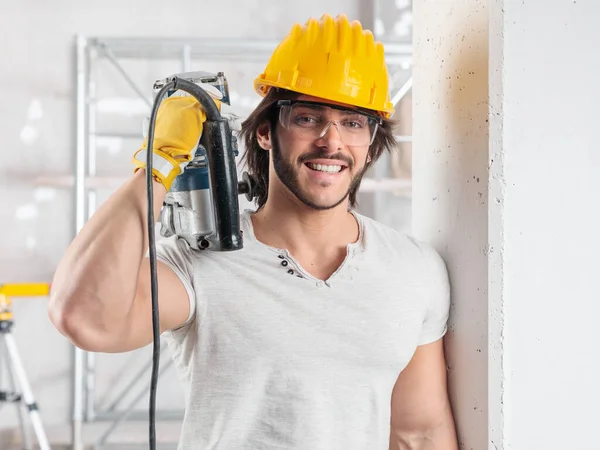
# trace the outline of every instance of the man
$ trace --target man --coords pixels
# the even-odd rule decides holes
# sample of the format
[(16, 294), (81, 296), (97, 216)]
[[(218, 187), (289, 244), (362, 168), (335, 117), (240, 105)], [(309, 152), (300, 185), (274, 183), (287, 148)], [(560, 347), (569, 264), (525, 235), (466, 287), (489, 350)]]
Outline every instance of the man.
[[(293, 27), (254, 84), (264, 100), (244, 123), (242, 133), (249, 170), (257, 182), (258, 210), (242, 212), (243, 249), (235, 252), (193, 251), (183, 239), (171, 238), (157, 242), (160, 326), (169, 340), (178, 369), (187, 383), (186, 410), (179, 449), (450, 450), (458, 449), (447, 391), (443, 343), (449, 306), (449, 288), (445, 264), (433, 249), (357, 213), (354, 208), (360, 181), (367, 168), (393, 143), (387, 73), (381, 44), (357, 22), (327, 16)], [(100, 207), (71, 244), (55, 273), (49, 313), (57, 328), (77, 346), (90, 351), (125, 352), (152, 343), (151, 298), (149, 274), (144, 163), (135, 153), (136, 173)], [(180, 160), (187, 161), (200, 135), (205, 117), (194, 99), (182, 97), (164, 100), (157, 119), (154, 153), (173, 162), (174, 173), (155, 172), (155, 218)]]

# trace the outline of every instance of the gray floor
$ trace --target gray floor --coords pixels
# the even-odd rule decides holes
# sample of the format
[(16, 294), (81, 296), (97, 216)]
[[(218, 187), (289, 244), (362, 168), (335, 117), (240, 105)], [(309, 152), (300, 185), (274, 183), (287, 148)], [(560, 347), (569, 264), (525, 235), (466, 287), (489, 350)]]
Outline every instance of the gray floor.
[[(148, 424), (144, 422), (134, 422), (126, 424), (113, 432), (107, 443), (100, 445), (100, 439), (111, 423), (96, 423), (84, 425), (83, 438), (85, 450), (145, 450), (149, 449), (148, 438)], [(176, 450), (176, 443), (179, 436), (180, 427), (178, 423), (168, 422), (157, 422), (157, 450)], [(45, 430), (52, 450), (72, 450), (70, 427), (61, 427), (59, 428), (46, 428)], [(5, 428), (0, 430), (0, 450), (23, 450), (20, 429)], [(33, 429), (29, 429), (30, 441), (34, 447), (26, 450), (39, 450)]]

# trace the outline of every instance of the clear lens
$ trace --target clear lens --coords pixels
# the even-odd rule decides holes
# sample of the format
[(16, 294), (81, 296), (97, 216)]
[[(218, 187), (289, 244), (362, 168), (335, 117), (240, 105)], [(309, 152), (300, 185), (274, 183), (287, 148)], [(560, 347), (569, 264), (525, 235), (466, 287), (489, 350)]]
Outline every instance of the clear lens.
[(331, 132), (332, 127), (336, 128), (342, 142), (349, 146), (363, 146), (372, 144), (378, 126), (377, 121), (372, 117), (357, 111), (345, 108), (332, 107), (321, 104), (297, 102), (292, 104), (281, 105), (279, 119), (282, 126), (287, 130), (295, 134), (299, 139), (316, 140), (324, 137), (326, 133)]

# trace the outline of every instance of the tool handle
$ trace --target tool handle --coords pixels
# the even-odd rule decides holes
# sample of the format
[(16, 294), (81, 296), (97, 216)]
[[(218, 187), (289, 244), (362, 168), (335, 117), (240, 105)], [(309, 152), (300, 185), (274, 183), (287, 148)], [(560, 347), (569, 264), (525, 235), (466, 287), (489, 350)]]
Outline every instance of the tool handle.
[(203, 131), (200, 142), (205, 148), (207, 152), (212, 197), (215, 216), (215, 225), (218, 241), (217, 246), (223, 251), (239, 250), (244, 246), (240, 230), (240, 224), (238, 195), (238, 181), (234, 151), (232, 143), (232, 134), (226, 119), (219, 120), (207, 120), (203, 126)]

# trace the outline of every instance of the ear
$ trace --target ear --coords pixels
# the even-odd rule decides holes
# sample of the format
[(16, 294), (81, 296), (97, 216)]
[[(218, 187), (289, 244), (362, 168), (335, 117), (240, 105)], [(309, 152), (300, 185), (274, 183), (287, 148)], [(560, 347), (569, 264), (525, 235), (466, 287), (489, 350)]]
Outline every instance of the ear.
[(257, 141), (261, 148), (265, 150), (272, 150), (271, 128), (269, 122), (265, 122), (257, 128), (256, 135)]

